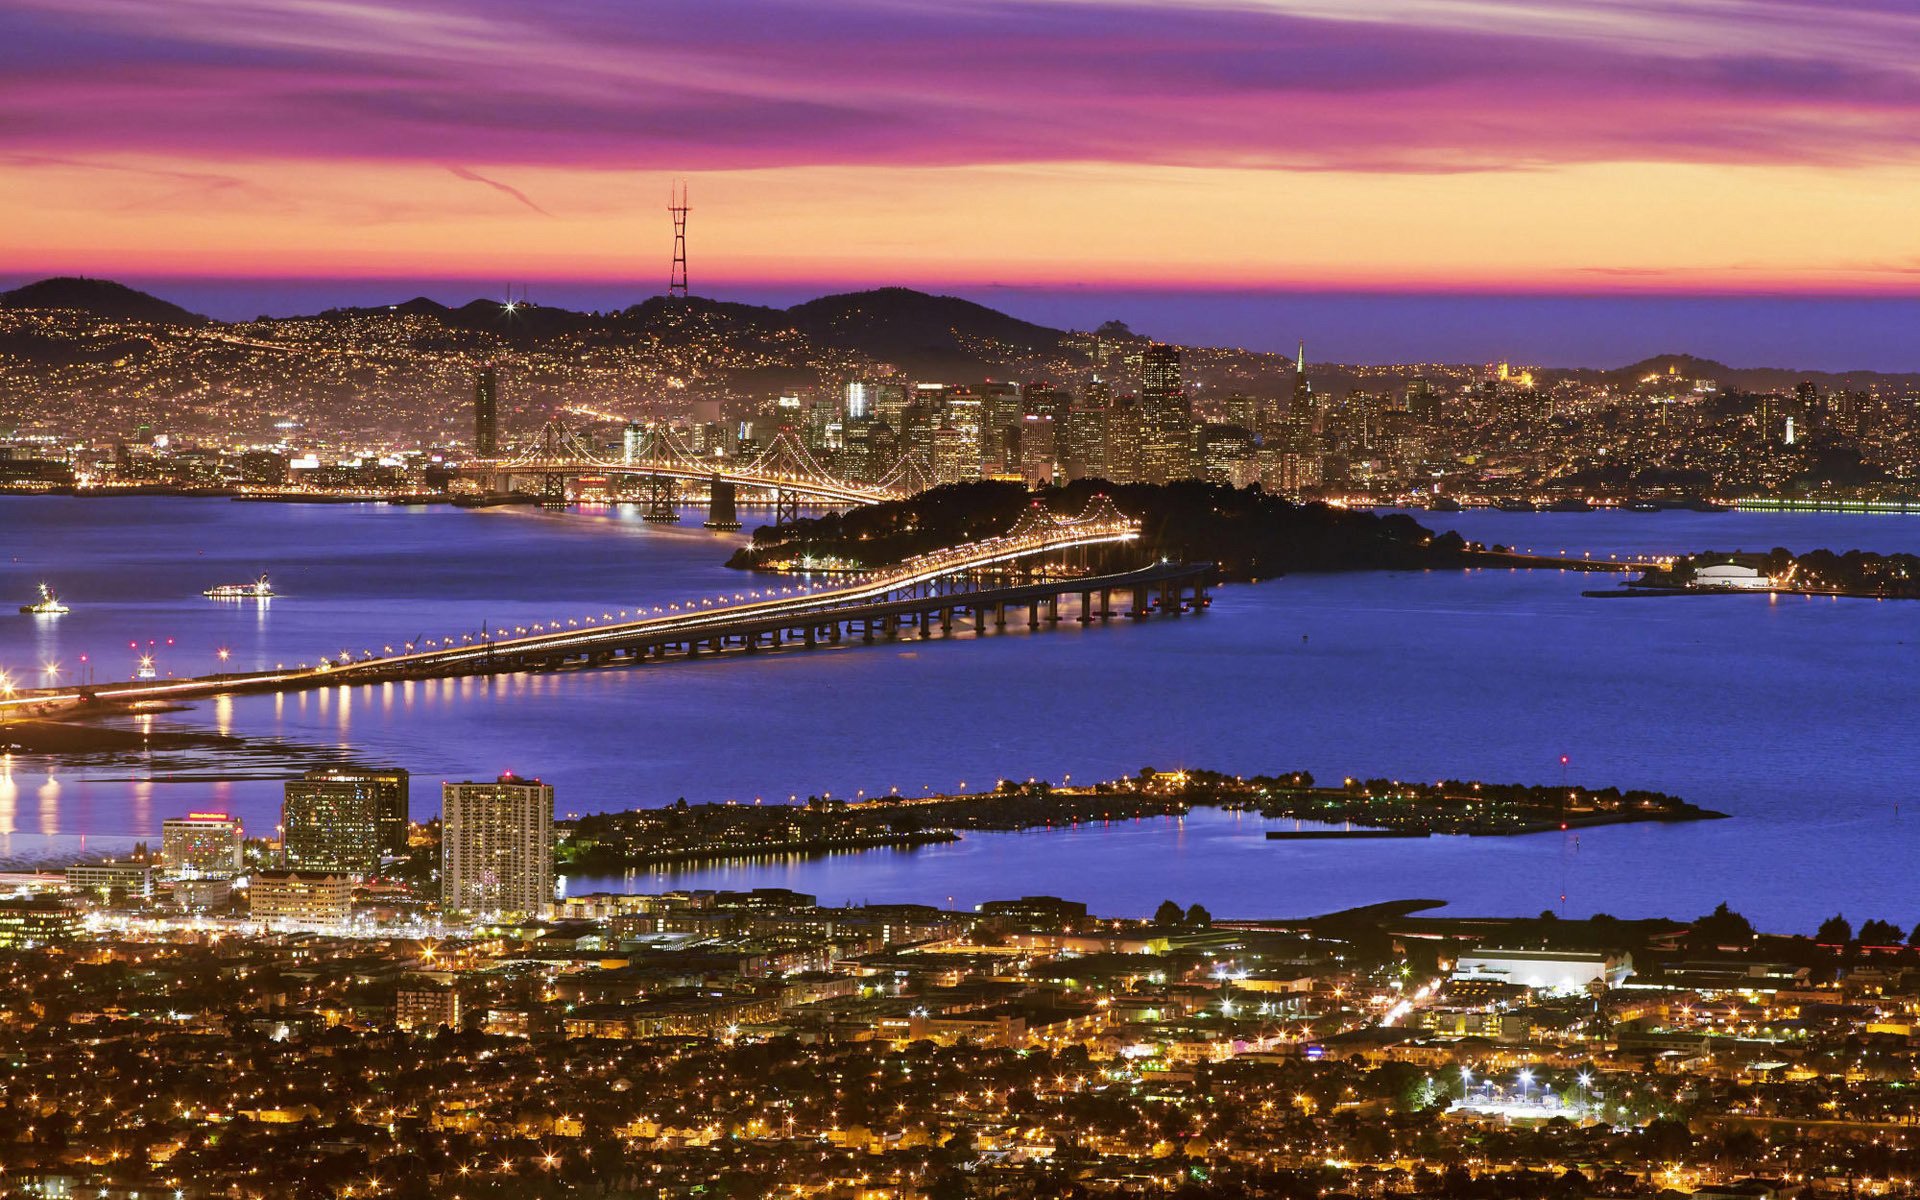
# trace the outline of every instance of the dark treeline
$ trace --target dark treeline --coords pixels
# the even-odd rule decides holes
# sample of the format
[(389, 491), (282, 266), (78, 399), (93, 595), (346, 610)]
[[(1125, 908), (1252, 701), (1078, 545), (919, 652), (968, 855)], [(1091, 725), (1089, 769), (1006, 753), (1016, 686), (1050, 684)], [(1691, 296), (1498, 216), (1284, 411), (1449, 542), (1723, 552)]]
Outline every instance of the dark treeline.
[(1416, 569), (1464, 565), (1470, 558), (1466, 543), (1455, 533), (1435, 535), (1408, 516), (1347, 510), (1316, 503), (1298, 504), (1260, 490), (1194, 480), (1160, 485), (1083, 480), (1034, 492), (1017, 482), (981, 481), (943, 485), (910, 498), (758, 529), (751, 547), (741, 548), (729, 564), (746, 569), (801, 555), (832, 556), (870, 566), (890, 564), (921, 553), (1006, 532), (1035, 502), (1059, 516), (1078, 516), (1097, 495), (1108, 495), (1120, 511), (1141, 521), (1141, 539), (1134, 556), (1216, 562), (1227, 580), (1259, 579), (1293, 571)]

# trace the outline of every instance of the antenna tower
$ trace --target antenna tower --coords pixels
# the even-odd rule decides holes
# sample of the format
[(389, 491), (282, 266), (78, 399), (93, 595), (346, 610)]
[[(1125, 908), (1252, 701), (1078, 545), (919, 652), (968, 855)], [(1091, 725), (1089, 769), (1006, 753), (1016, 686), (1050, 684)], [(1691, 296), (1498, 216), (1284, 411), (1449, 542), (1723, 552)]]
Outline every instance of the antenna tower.
[(688, 288), (685, 229), (688, 211), (686, 183), (680, 182), (677, 193), (670, 187), (670, 202), (668, 210), (672, 217), (674, 229), (673, 259), (671, 268), (668, 294), (670, 298), (686, 299), (688, 295)]

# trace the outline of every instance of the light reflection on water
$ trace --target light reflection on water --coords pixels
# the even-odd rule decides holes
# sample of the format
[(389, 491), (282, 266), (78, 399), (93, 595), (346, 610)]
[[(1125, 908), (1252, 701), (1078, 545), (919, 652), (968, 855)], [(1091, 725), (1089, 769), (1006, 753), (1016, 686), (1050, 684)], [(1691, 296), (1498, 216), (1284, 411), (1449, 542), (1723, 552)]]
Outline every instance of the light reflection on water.
[[(415, 771), (417, 814), (436, 810), (438, 782), (515, 771), (554, 782), (563, 812), (709, 800), (983, 787), (998, 777), (1109, 778), (1149, 765), (1558, 782), (1563, 752), (1576, 782), (1659, 788), (1737, 814), (1734, 822), (1626, 827), (1520, 839), (1266, 843), (1258, 818), (1222, 814), (1048, 833), (974, 836), (957, 845), (636, 876), (638, 886), (792, 886), (830, 898), (944, 901), (1044, 892), (1078, 896), (1107, 911), (1145, 913), (1166, 897), (1227, 913), (1306, 912), (1422, 894), (1486, 912), (1696, 913), (1723, 899), (1781, 927), (1809, 927), (1835, 910), (1911, 923), (1899, 907), (1920, 835), (1896, 810), (1913, 770), (1911, 669), (1920, 653), (1920, 604), (1721, 598), (1619, 603), (1578, 596), (1609, 580), (1556, 571), (1300, 576), (1220, 591), (1211, 615), (1193, 620), (994, 634), (565, 675), (439, 680), (225, 700), (152, 719), (157, 728), (208, 728), (323, 750), (349, 744), (359, 757)], [(172, 671), (210, 670), (213, 647), (231, 645), (236, 669), (313, 658), (319, 646), (412, 638), (417, 631), (541, 621), (740, 587), (718, 563), (737, 540), (610, 519), (160, 500), (114, 502), (115, 528), (57, 513), (28, 538), (7, 587), (47, 574), (77, 608), (53, 632), (0, 619), (0, 665), (91, 651), (153, 636), (176, 638)], [(1821, 515), (1469, 513), (1435, 517), (1481, 540), (1625, 553), (1695, 548), (1920, 548), (1920, 518)], [(62, 769), (53, 793), (43, 763), (0, 769), (0, 859), (52, 834), (153, 835), (162, 817), (206, 805), (238, 812), (257, 833), (277, 823), (279, 782), (107, 782), (146, 772), (136, 762)], [(288, 593), (267, 612), (199, 603), (202, 580), (250, 577), (262, 568)], [(277, 765), (291, 776), (314, 761), (296, 748)]]

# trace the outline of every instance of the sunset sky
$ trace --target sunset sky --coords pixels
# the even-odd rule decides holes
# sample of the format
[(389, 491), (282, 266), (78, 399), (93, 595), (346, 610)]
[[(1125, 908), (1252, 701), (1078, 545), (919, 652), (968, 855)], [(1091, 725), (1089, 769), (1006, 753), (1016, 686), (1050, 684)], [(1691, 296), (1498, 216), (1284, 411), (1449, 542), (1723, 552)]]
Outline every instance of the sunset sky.
[(752, 0), (697, 4), (594, 0), (9, 0), (0, 16), (0, 271), (12, 282), (48, 273), (231, 280), (234, 294), (273, 300), (262, 279), (527, 282), (537, 291), (630, 286), (633, 300), (662, 290), (666, 270), (668, 181), (690, 181), (693, 290), (721, 296), (882, 284), (1114, 294), (1343, 291), (1373, 294), (1905, 296), (1920, 277), (1920, 23), (1911, 0), (1176, 0), (1132, 4), (1087, 0)]

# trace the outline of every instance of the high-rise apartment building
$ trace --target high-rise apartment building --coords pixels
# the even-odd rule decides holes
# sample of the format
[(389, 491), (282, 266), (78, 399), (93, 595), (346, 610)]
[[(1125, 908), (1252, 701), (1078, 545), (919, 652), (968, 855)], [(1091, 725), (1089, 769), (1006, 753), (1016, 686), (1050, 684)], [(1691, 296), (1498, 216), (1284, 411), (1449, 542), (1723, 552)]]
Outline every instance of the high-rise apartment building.
[(240, 822), (226, 813), (196, 812), (184, 817), (165, 819), (162, 828), (162, 857), (166, 875), (174, 879), (231, 879), (242, 870), (242, 832)]
[(508, 772), (493, 782), (464, 782), (443, 784), (442, 837), (442, 907), (450, 912), (478, 915), (513, 914), (538, 916), (550, 909), (553, 898), (553, 788), (536, 780), (524, 780)]
[(285, 865), (294, 870), (337, 872), (364, 875), (377, 873), (382, 856), (405, 854), (408, 840), (409, 774), (402, 769), (382, 770), (345, 767), (328, 767), (312, 770), (285, 785), (282, 818), (282, 842)]

